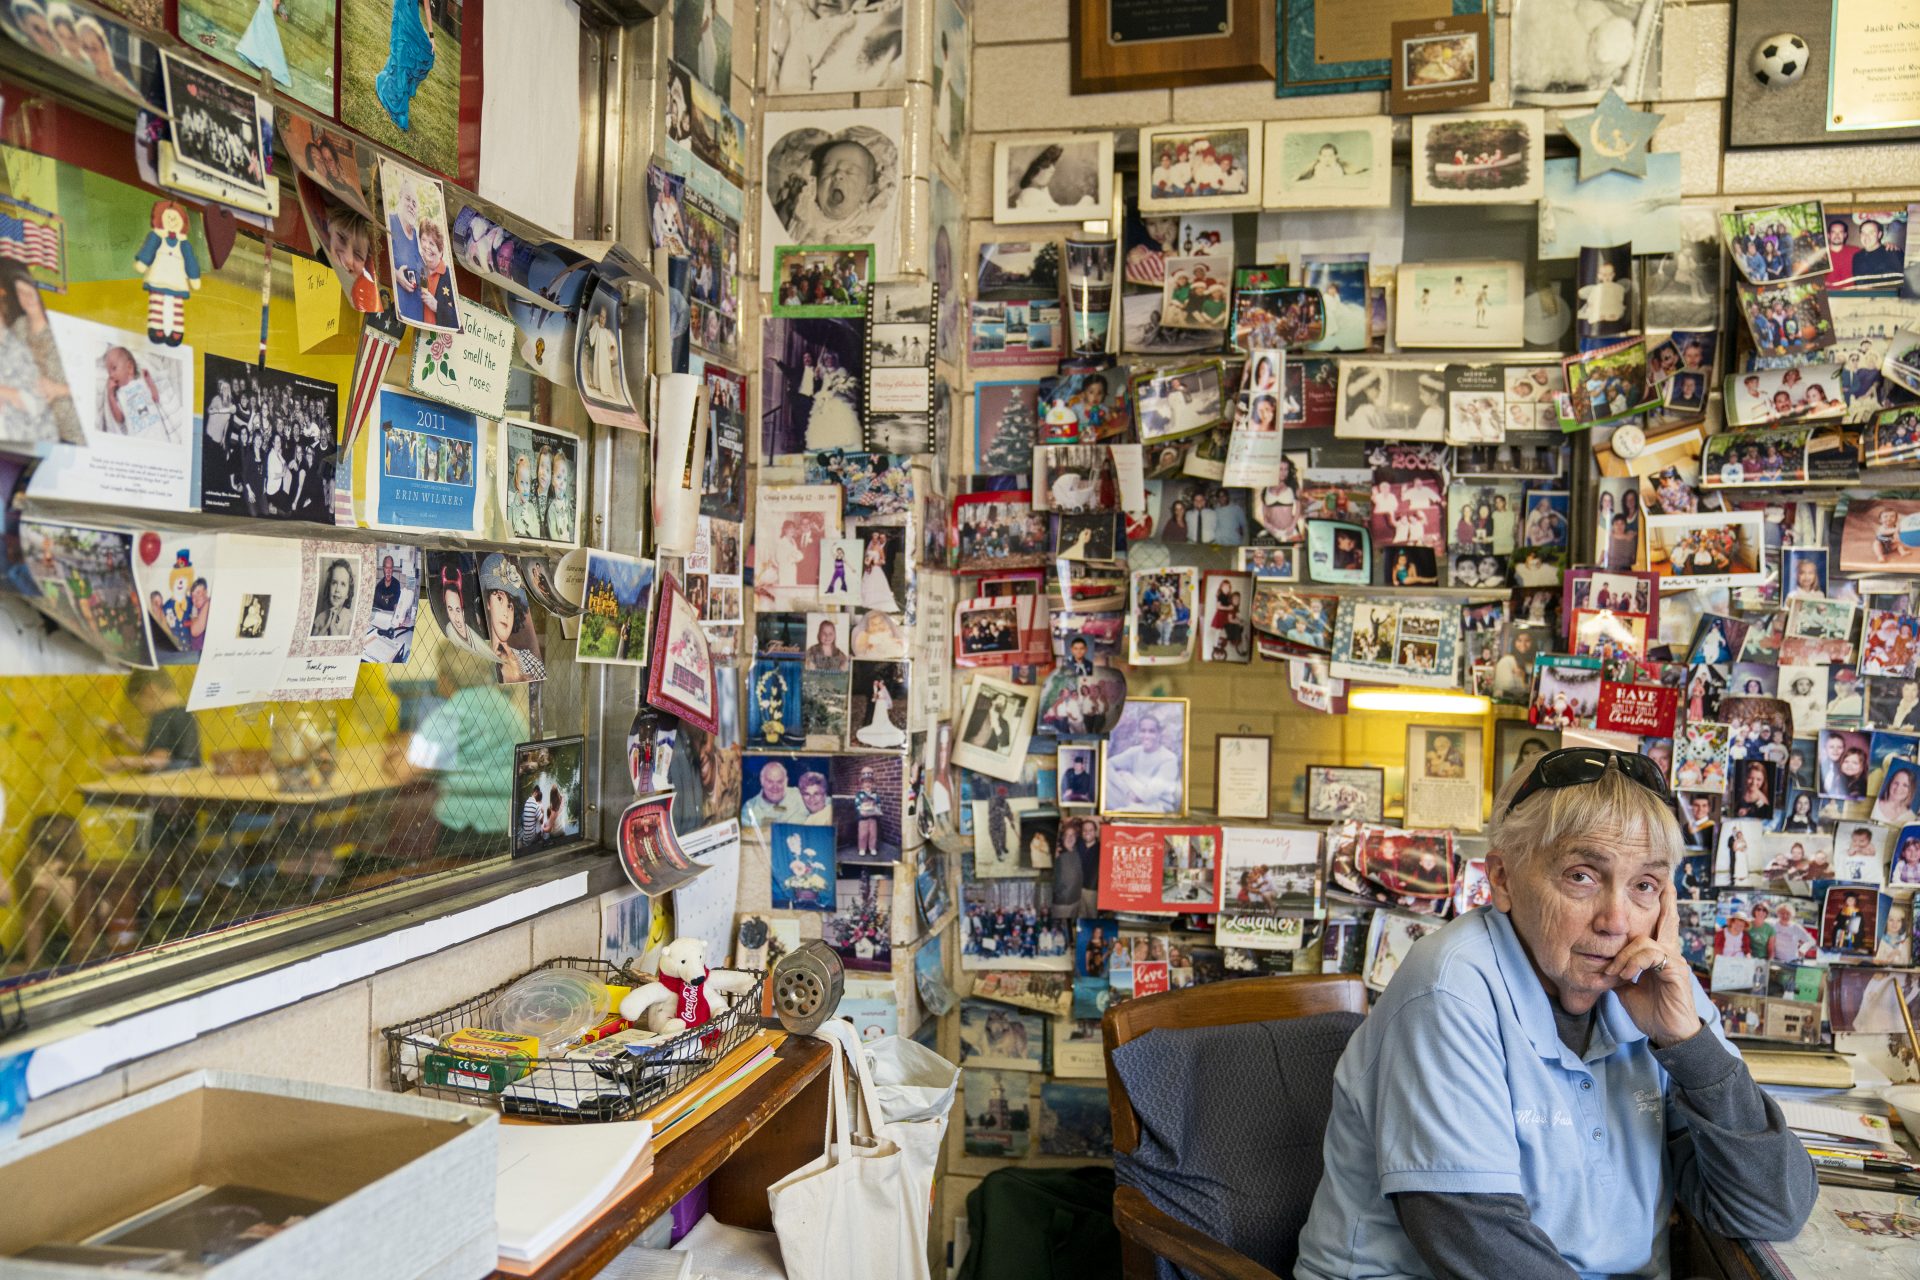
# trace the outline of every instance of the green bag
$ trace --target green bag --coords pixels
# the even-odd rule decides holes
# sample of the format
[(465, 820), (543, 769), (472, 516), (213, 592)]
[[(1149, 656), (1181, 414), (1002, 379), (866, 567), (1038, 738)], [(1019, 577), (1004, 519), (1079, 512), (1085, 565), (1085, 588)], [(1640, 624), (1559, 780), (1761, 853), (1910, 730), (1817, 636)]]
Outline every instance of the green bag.
[(971, 1246), (958, 1272), (958, 1280), (1110, 1280), (1121, 1273), (1121, 1240), (1112, 1218), (1115, 1179), (1111, 1167), (1090, 1166), (1076, 1169), (1002, 1169), (989, 1174), (966, 1199)]

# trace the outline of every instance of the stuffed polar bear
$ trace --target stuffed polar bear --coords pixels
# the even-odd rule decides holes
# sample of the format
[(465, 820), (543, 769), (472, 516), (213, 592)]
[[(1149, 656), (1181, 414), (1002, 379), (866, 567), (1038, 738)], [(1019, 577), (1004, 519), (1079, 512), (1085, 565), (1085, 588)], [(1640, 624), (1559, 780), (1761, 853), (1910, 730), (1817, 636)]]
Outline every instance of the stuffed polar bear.
[(750, 990), (755, 980), (750, 973), (730, 971), (711, 972), (705, 964), (705, 942), (697, 938), (678, 938), (661, 949), (657, 968), (658, 980), (636, 988), (622, 1000), (619, 1016), (656, 1034), (673, 1035), (705, 1023), (713, 1016), (707, 992), (715, 990), (730, 1001)]

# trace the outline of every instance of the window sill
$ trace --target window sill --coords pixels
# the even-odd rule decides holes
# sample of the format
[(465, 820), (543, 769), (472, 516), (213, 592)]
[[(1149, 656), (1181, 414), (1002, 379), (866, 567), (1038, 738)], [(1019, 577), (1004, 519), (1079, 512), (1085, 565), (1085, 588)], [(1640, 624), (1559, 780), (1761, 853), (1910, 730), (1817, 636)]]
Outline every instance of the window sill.
[(227, 942), (212, 942), (172, 956), (143, 957), (41, 995), (24, 994), (27, 1027), (0, 1043), (0, 1056), (35, 1051), (27, 1073), (29, 1097), (39, 1098), (224, 1027), (285, 1007), (625, 884), (616, 862), (600, 850), (588, 849), (506, 860), (462, 874), (456, 883), (429, 882), (371, 905), (363, 901), (304, 915)]

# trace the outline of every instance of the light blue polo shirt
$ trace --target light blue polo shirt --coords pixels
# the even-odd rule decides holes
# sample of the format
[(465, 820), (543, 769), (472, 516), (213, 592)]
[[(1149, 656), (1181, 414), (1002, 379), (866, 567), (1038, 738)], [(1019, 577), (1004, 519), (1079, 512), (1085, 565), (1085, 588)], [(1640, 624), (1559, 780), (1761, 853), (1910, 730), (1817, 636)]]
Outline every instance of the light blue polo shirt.
[[(1601, 997), (1584, 1061), (1560, 1041), (1549, 999), (1506, 915), (1489, 907), (1475, 910), (1417, 943), (1347, 1048), (1337, 1068), (1332, 1111), (1324, 1146), (1325, 1172), (1300, 1241), (1296, 1280), (1367, 1280), (1431, 1275), (1402, 1229), (1388, 1195), (1405, 1192), (1514, 1194), (1524, 1196), (1534, 1221), (1574, 1269), (1588, 1277), (1664, 1277), (1668, 1275), (1667, 1226), (1672, 1200), (1665, 1139), (1684, 1122), (1666, 1107), (1667, 1077), (1643, 1034), (1611, 992)], [(1725, 1043), (1717, 1012), (1695, 981), (1695, 1005), (1706, 1025)]]

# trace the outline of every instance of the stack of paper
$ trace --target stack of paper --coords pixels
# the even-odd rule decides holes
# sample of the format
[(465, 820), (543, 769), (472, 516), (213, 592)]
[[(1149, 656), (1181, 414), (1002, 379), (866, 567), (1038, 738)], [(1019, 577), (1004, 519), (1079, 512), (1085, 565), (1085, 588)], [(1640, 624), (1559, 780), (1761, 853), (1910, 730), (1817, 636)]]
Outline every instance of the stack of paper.
[(501, 1124), (496, 1202), (500, 1257), (522, 1263), (543, 1257), (589, 1219), (643, 1161), (651, 1168), (652, 1123), (646, 1120), (588, 1124)]

